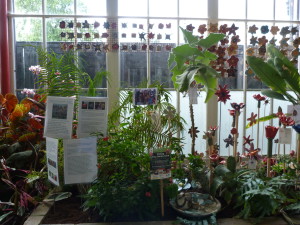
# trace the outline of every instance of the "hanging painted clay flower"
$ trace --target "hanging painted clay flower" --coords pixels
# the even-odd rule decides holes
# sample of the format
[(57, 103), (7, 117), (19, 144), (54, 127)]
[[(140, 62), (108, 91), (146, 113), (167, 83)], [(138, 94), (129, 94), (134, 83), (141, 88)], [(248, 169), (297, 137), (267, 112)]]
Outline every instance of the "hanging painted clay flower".
[(112, 46), (113, 51), (114, 50), (118, 50), (119, 49), (119, 45), (116, 43), (115, 42)]
[(149, 29), (153, 29), (154, 24), (148, 24)]
[(259, 47), (258, 51), (259, 55), (264, 56), (266, 53), (266, 47), (267, 46), (263, 45)]
[(278, 26), (272, 26), (270, 30), (270, 31), (272, 34), (273, 35), (277, 35), (277, 33), (280, 29), (279, 30)]
[(94, 37), (95, 39), (100, 38), (100, 37), (99, 33), (94, 33)]
[(144, 29), (143, 24), (139, 24), (139, 29)]
[(283, 48), (284, 47), (288, 47), (289, 45), (288, 44), (289, 38), (283, 38), (278, 42), (280, 43), (280, 47)]
[(171, 40), (171, 39), (170, 35), (171, 36), (170, 34), (166, 34), (165, 37), (166, 40)]
[(218, 31), (218, 24), (217, 23), (215, 24), (210, 23), (209, 26), (209, 27), (208, 31), (212, 33), (217, 33)]
[(122, 28), (127, 28), (127, 23), (122, 23)]
[(218, 59), (216, 61), (218, 65), (222, 65), (226, 62), (226, 58), (222, 57), (218, 57)]
[(118, 28), (117, 27), (117, 23), (116, 22), (112, 22), (111, 24), (111, 28), (114, 29)]
[(263, 26), (261, 26), (261, 33), (263, 34), (267, 34), (269, 31), (269, 29), (267, 25)]
[(292, 27), (291, 30), (291, 34), (294, 35), (298, 33), (299, 32), (298, 27)]
[(220, 71), (221, 77), (225, 77), (225, 73), (227, 72), (227, 68), (226, 70), (223, 66), (220, 66), (220, 67), (216, 69), (219, 73)]
[(264, 96), (259, 95), (261, 94), (257, 94), (253, 95), (253, 98), (258, 101), (257, 109), (258, 108), (260, 108), (261, 104), (261, 102), (266, 100), (266, 97)]
[(226, 103), (227, 102), (225, 101), (230, 100), (230, 96), (232, 96), (228, 94), (231, 92), (227, 89), (227, 85), (224, 85), (223, 88), (220, 84), (219, 86), (219, 88), (215, 93), (215, 95), (219, 96), (218, 97), (218, 101), (223, 102), (225, 105)]
[(240, 103), (238, 104), (234, 102), (235, 103), (231, 103), (231, 107), (236, 111), (240, 112), (240, 108), (241, 109), (245, 107), (245, 104), (244, 103)]
[(231, 40), (231, 44), (236, 44), (242, 40), (239, 39), (239, 35), (236, 35), (232, 36)]
[(109, 29), (110, 27), (110, 23), (108, 22), (104, 22), (103, 26), (105, 29)]
[(193, 32), (193, 31), (195, 27), (191, 24), (190, 24), (186, 26), (186, 30), (191, 31), (189, 32)]
[(73, 21), (72, 21), (68, 23), (68, 28), (73, 28), (74, 26), (74, 25)]
[(234, 127), (233, 127), (230, 132), (232, 135), (233, 135), (237, 134), (237, 129)]
[(229, 40), (226, 38), (224, 38), (224, 39), (220, 41), (221, 45), (225, 45), (229, 43)]
[(236, 30), (240, 29), (238, 28), (240, 27), (236, 27), (234, 23), (233, 23), (231, 27), (229, 28), (228, 29), (229, 32), (228, 35), (232, 35), (230, 34), (236, 35)]
[(257, 114), (255, 114), (252, 112), (250, 117), (246, 119), (248, 120), (246, 121), (250, 121), (250, 124), (249, 125), (251, 126), (255, 124), (256, 124), (257, 120), (256, 121)]
[(220, 57), (224, 57), (225, 56), (225, 52), (226, 48), (224, 47), (219, 46), (217, 50), (216, 49), (216, 54)]
[(122, 45), (122, 46), (121, 50), (126, 51), (128, 50), (128, 45)]
[(227, 24), (222, 24), (224, 25), (221, 25), (219, 29), (219, 33), (221, 33), (226, 34), (229, 30), (227, 26)]
[(188, 132), (190, 135), (190, 137), (194, 137), (193, 136), (197, 138), (197, 136), (198, 138), (197, 133), (201, 132), (197, 129), (198, 127), (191, 128), (193, 127), (191, 127)]
[(257, 33), (255, 32), (259, 29), (254, 25), (253, 25), (249, 27), (248, 32), (248, 33), (255, 34)]
[(227, 61), (230, 67), (236, 67), (239, 60), (236, 56), (231, 56)]
[(142, 40), (146, 41), (145, 37), (146, 33), (142, 32), (143, 33), (139, 33), (139, 37), (142, 42)]
[(94, 23), (94, 27), (95, 29), (99, 27), (100, 25), (100, 23), (96, 21)]
[(171, 28), (171, 23), (167, 23), (169, 24), (166, 24), (166, 28), (169, 29)]
[(145, 44), (142, 45), (142, 49), (143, 51), (147, 50), (147, 45)]
[(227, 68), (228, 77), (236, 77), (237, 71), (237, 69), (235, 67), (231, 66), (228, 70)]
[(280, 32), (280, 36), (281, 35), (284, 37), (288, 34), (292, 32), (290, 31), (288, 26), (284, 27), (283, 26)]
[(269, 42), (270, 44), (275, 45), (276, 45), (277, 38), (276, 40), (274, 36)]
[(252, 139), (251, 140), (250, 135), (247, 137), (243, 136), (244, 141), (243, 145), (246, 146), (244, 145), (249, 144), (249, 146), (254, 139)]
[(60, 35), (60, 37), (64, 38), (65, 36), (66, 38), (66, 33), (65, 32), (61, 32)]
[(299, 50), (299, 48), (294, 48), (296, 49), (293, 49), (291, 53), (292, 57), (296, 58), (297, 57), (300, 55)]
[(76, 24), (76, 28), (81, 28), (82, 26), (81, 22), (77, 22)]
[(82, 28), (89, 28), (89, 24), (87, 20), (85, 20), (83, 24), (82, 22)]
[(109, 34), (107, 33), (102, 33), (101, 37), (104, 38), (108, 38), (109, 36)]
[(214, 45), (209, 48), (207, 50), (211, 52), (216, 52), (216, 47), (218, 46)]
[(164, 24), (163, 23), (159, 23), (158, 27), (159, 29), (163, 29), (164, 28)]
[(166, 45), (165, 47), (167, 51), (170, 51), (172, 48), (172, 46), (170, 45)]
[(201, 24), (203, 25), (199, 25), (198, 30), (199, 33), (202, 34), (203, 34), (207, 31), (206, 24)]
[(94, 46), (94, 50), (97, 51), (99, 51), (100, 53), (101, 49), (101, 45), (99, 44), (94, 44), (96, 45), (92, 45)]
[(297, 48), (300, 44), (300, 37), (296, 38), (293, 42), (293, 46)]
[(252, 56), (256, 53), (255, 52), (254, 48), (248, 48), (246, 51), (246, 55), (248, 56)]
[(258, 43), (257, 38), (257, 37), (252, 36), (250, 40), (250, 44), (254, 46)]
[(153, 39), (155, 35), (155, 33), (154, 35), (151, 31), (148, 35), (149, 40), (150, 39)]
[(133, 44), (132, 46), (131, 44), (131, 49), (135, 51), (136, 49), (137, 51), (137, 45)]
[(238, 48), (237, 44), (231, 44), (227, 49), (227, 50), (229, 56), (236, 55), (237, 54), (237, 50)]
[(267, 42), (268, 44), (268, 39), (266, 39), (266, 36), (262, 36), (261, 38), (258, 38), (258, 44), (261, 45), (266, 45)]
[(152, 51), (154, 50), (154, 46), (153, 45), (149, 45), (149, 50)]
[(59, 25), (60, 28), (62, 29), (66, 28), (66, 22), (65, 21), (61, 21)]

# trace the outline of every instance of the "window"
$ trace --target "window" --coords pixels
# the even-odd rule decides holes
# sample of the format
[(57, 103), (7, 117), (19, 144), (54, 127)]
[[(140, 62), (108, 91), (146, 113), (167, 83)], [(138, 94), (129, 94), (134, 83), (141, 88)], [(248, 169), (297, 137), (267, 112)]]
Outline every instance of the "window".
[[(214, 66), (222, 75), (219, 84), (227, 84), (231, 91), (231, 102), (243, 102), (247, 105), (240, 118), (240, 124), (239, 149), (243, 142), (243, 136), (251, 135), (255, 139), (257, 132), (256, 127), (245, 130), (244, 126), (252, 112), (257, 113), (256, 103), (252, 96), (259, 93), (260, 89), (266, 88), (245, 65), (245, 55), (251, 51), (264, 57), (264, 45), (259, 42), (276, 40), (276, 44), (291, 57), (291, 53), (294, 49), (292, 42), (299, 34), (299, 0), (216, 0), (212, 1), (204, 0), (108, 0), (11, 0), (13, 8), (10, 15), (13, 20), (15, 36), (14, 40), (16, 88), (17, 93), (21, 97), (20, 91), (24, 88), (35, 88), (35, 78), (28, 69), (32, 65), (37, 65), (37, 58), (31, 45), (46, 46), (57, 53), (67, 50), (74, 49), (81, 59), (80, 64), (88, 74), (92, 76), (102, 68), (120, 68), (120, 72), (113, 73), (114, 78), (113, 87), (107, 87), (105, 81), (99, 91), (99, 95), (110, 95), (115, 93), (106, 90), (110, 88), (132, 88), (151, 83), (159, 82), (164, 84), (172, 93), (172, 102), (178, 109), (187, 122), (184, 133), (179, 134), (185, 138), (185, 154), (190, 152), (190, 138), (188, 132), (190, 125), (188, 107), (189, 103), (187, 97), (174, 91), (170, 73), (167, 63), (169, 52), (176, 46), (184, 42), (182, 35), (178, 27), (189, 28), (195, 35), (206, 36), (209, 32), (226, 32), (227, 38), (221, 46), (217, 46), (209, 50), (218, 54), (218, 59)], [(211, 113), (206, 113), (206, 107), (204, 103), (205, 93), (200, 92), (198, 99), (199, 104), (194, 106), (197, 127), (200, 132), (196, 145), (196, 150), (205, 152), (205, 140), (201, 139), (202, 133), (209, 126), (219, 126), (219, 142), (221, 155), (229, 155), (223, 140), (227, 138), (232, 121), (228, 111), (230, 104), (222, 105), (216, 102), (210, 102), (218, 113), (217, 118)], [(260, 112), (261, 116), (277, 110), (278, 105), (286, 105), (286, 103), (275, 101), (270, 104), (262, 107)], [(208, 10), (218, 7), (217, 15), (212, 19)], [(282, 35), (281, 31), (286, 27), (289, 32), (293, 27), (295, 34), (289, 33)], [(259, 144), (265, 154), (266, 144), (261, 140)], [(272, 27), (279, 29), (276, 34), (271, 32)], [(258, 134), (264, 133), (262, 124)], [(213, 122), (206, 124), (207, 119)]]

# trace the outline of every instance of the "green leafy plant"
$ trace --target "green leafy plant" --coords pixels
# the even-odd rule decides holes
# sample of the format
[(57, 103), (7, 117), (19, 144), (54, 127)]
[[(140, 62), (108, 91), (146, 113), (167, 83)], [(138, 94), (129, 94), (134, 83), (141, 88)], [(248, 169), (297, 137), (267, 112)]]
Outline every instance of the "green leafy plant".
[(172, 81), (173, 79), (174, 87), (181, 92), (186, 92), (191, 84), (192, 82), (201, 83), (204, 87), (207, 94), (205, 101), (206, 103), (214, 94), (217, 83), (217, 79), (220, 75), (210, 66), (210, 62), (217, 59), (217, 56), (209, 51), (207, 49), (216, 44), (226, 36), (223, 34), (210, 33), (207, 37), (203, 39), (199, 39), (199, 37), (192, 35), (192, 33), (180, 27), (185, 39), (186, 43), (182, 45), (175, 47), (172, 51), (169, 56), (168, 65), (173, 74)]
[[(267, 53), (269, 57), (266, 63), (263, 59), (253, 56), (247, 56), (247, 62), (250, 67), (263, 83), (268, 86), (272, 90), (263, 90), (261, 93), (269, 97), (281, 100), (289, 101), (293, 104), (298, 104), (300, 99), (300, 85), (299, 87), (300, 80), (300, 76), (296, 66), (273, 45), (269, 44), (267, 47)], [(295, 97), (288, 92), (291, 91), (297, 96)]]

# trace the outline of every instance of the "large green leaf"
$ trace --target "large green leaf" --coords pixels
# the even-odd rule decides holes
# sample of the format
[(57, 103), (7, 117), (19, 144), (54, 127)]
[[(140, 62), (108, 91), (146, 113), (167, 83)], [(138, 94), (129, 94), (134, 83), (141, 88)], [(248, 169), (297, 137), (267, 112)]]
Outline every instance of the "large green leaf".
[(261, 93), (266, 96), (270, 98), (279, 99), (277, 100), (282, 100), (286, 101), (286, 98), (284, 97), (285, 96), (277, 92), (270, 90), (262, 90)]
[(185, 41), (190, 45), (195, 46), (197, 43), (199, 39), (198, 38), (198, 37), (193, 35), (192, 32), (190, 32), (186, 30), (181, 27), (179, 27), (182, 32), (184, 36)]
[(257, 122), (252, 124), (251, 126), (250, 123), (250, 122), (247, 124), (245, 128), (246, 128), (246, 129), (251, 127), (258, 123), (259, 122), (263, 122), (268, 121), (277, 117), (276, 114), (271, 114), (273, 115), (264, 116), (266, 117), (259, 117), (261, 118), (257, 119)]
[(194, 78), (197, 83), (201, 83), (203, 85), (206, 92), (206, 96), (205, 103), (207, 103), (210, 98), (214, 95), (217, 84), (217, 78), (218, 74), (215, 70), (210, 67), (203, 65), (203, 69), (202, 67)]
[(188, 44), (183, 44), (185, 45), (181, 45), (174, 48), (172, 50), (173, 53), (178, 56), (182, 56), (186, 58), (187, 59), (191, 58), (192, 57), (200, 56), (204, 56), (202, 52), (197, 48), (192, 47)]
[(217, 195), (216, 194), (216, 192), (220, 186), (224, 183), (223, 179), (220, 177), (215, 177), (213, 180), (213, 181), (210, 188), (210, 194), (213, 196)]
[(175, 57), (174, 53), (170, 52), (168, 59), (168, 67), (171, 71), (173, 69), (175, 61)]
[(277, 71), (270, 65), (262, 60), (261, 58), (258, 58), (254, 56), (247, 56), (247, 61), (250, 67), (254, 72), (261, 80), (264, 83), (268, 86), (274, 91), (278, 92), (284, 95), (285, 95), (286, 91), (286, 85), (284, 81)]
[(199, 40), (198, 45), (206, 49), (207, 49), (216, 44), (221, 40), (224, 39), (225, 35), (223, 34), (214, 33), (210, 33), (209, 36), (204, 39)]
[(188, 91), (189, 87), (190, 84), (194, 81), (194, 77), (197, 72), (198, 72), (199, 68), (197, 67), (195, 68), (191, 68), (185, 71), (180, 76), (179, 74), (176, 78), (176, 82), (178, 85), (179, 92), (184, 92)]

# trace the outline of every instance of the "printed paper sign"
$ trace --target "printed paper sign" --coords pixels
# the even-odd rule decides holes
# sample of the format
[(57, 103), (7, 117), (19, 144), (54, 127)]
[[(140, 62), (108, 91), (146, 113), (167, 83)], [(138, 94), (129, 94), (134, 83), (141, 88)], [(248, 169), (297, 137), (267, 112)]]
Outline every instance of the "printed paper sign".
[(106, 97), (86, 97), (80, 96), (79, 99), (78, 122), (78, 127), (77, 132), (78, 138), (87, 137), (91, 136), (92, 132), (93, 133), (99, 132), (105, 136), (107, 135), (108, 109), (108, 98)]
[(300, 124), (300, 105), (288, 105), (287, 110), (288, 114), (290, 114), (290, 115), (295, 122), (295, 124)]
[(157, 88), (136, 88), (135, 90), (134, 88), (133, 99), (134, 105), (156, 105), (157, 101)]
[(73, 118), (74, 102), (74, 98), (68, 97), (60, 97), (48, 96), (47, 98), (46, 113), (45, 125), (44, 132), (44, 136), (46, 137), (59, 138), (71, 138), (72, 136), (72, 126)]
[(151, 173), (151, 180), (162, 179), (168, 178), (171, 177), (171, 163), (170, 154), (169, 154), (166, 152), (154, 152), (156, 153), (152, 153), (150, 165)]
[(48, 138), (46, 138), (46, 154), (47, 160), (48, 176), (48, 180), (54, 184), (58, 186), (59, 186), (59, 182), (58, 165), (58, 139)]
[(84, 183), (89, 183), (93, 181), (97, 178), (97, 156), (96, 149), (97, 137), (87, 137), (89, 138), (73, 139), (65, 139), (63, 143), (64, 145), (64, 174), (65, 184)]
[(290, 128), (279, 128), (279, 139), (278, 143), (281, 144), (291, 144), (292, 134), (292, 129)]
[(189, 100), (190, 104), (198, 104), (198, 94), (197, 90), (198, 92), (197, 86), (193, 87), (189, 87), (188, 92)]
[(253, 158), (252, 158), (248, 160), (248, 169), (256, 169), (257, 164), (257, 160), (256, 160)]

